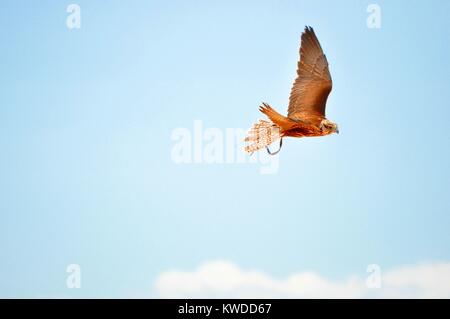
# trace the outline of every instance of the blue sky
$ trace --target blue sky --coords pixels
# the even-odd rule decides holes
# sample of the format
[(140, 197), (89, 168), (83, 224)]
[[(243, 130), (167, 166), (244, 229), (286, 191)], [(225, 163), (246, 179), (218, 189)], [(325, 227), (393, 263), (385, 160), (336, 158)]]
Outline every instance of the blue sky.
[[(400, 265), (450, 260), (449, 141), (450, 5), (448, 1), (300, 1), (95, 1), (77, 1), (81, 9), (81, 28), (69, 30), (66, 25), (68, 1), (3, 1), (0, 5), (1, 62), (0, 127), (0, 297), (112, 297), (155, 296), (153, 285), (160, 273), (170, 269), (192, 269), (208, 260), (225, 259), (281, 277), (297, 271), (312, 270), (334, 280), (353, 274), (364, 276), (368, 264), (375, 263), (386, 269)], [(258, 106), (262, 100), (285, 113), (298, 57), (299, 37), (305, 25), (313, 26), (327, 56), (334, 85), (327, 107), (327, 117), (339, 124), (340, 134), (317, 139), (285, 140), (277, 174), (264, 175), (252, 164), (175, 164), (171, 158), (173, 129), (182, 127), (192, 130), (194, 120), (201, 120), (204, 127), (247, 129), (260, 117)], [(67, 264), (80, 264), (82, 271), (82, 289), (66, 288)], [(382, 21), (381, 29), (367, 29), (367, 6), (374, 2), (380, 5)]]

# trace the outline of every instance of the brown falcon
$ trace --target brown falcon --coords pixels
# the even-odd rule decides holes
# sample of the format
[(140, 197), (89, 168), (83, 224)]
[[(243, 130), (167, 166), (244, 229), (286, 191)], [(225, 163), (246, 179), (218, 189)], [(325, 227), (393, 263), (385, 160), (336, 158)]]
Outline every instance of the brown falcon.
[[(298, 75), (292, 87), (289, 102), (287, 118), (280, 114), (267, 104), (265, 103), (260, 107), (260, 111), (266, 115), (270, 121), (261, 120), (255, 124), (250, 130), (245, 140), (248, 144), (244, 147), (246, 152), (251, 153), (265, 147), (271, 156), (278, 153), (281, 148), (283, 137), (307, 137), (328, 135), (334, 133), (339, 133), (337, 124), (330, 121), (325, 117), (325, 109), (328, 96), (332, 89), (332, 81), (328, 66), (328, 62), (314, 31), (311, 27), (306, 27), (301, 37), (300, 58), (297, 70)], [(274, 153), (270, 152), (268, 145), (280, 139), (280, 149)]]

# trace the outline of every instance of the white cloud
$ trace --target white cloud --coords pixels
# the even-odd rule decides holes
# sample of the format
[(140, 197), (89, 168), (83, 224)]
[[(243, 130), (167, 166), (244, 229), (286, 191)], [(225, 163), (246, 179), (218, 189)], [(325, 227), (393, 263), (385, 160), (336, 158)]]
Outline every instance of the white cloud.
[(205, 263), (194, 271), (169, 271), (161, 273), (156, 282), (155, 286), (159, 297), (164, 298), (450, 298), (450, 263), (430, 263), (400, 267), (381, 273), (381, 288), (367, 288), (366, 279), (359, 276), (353, 276), (341, 281), (332, 281), (312, 272), (302, 272), (296, 273), (286, 278), (275, 278), (262, 272), (253, 270), (244, 270), (229, 261), (214, 261)]

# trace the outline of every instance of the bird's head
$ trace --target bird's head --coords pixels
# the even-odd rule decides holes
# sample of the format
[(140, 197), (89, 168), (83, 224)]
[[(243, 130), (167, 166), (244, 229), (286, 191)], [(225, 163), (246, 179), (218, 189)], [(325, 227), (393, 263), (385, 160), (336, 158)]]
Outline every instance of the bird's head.
[(339, 134), (338, 124), (337, 126), (337, 124), (326, 119), (325, 119), (321, 121), (320, 128), (325, 135), (335, 133)]

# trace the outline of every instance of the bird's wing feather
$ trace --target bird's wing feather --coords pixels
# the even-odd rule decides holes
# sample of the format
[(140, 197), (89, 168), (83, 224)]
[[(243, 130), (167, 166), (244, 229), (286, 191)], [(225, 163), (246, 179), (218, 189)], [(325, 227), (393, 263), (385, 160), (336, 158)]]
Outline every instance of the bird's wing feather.
[(312, 121), (315, 119), (321, 119), (325, 117), (325, 107), (328, 96), (332, 89), (332, 81), (328, 66), (328, 63), (313, 29), (306, 26), (301, 38), (300, 59), (298, 63), (297, 77), (292, 87), (291, 92), (288, 110), (288, 117), (295, 120)]

